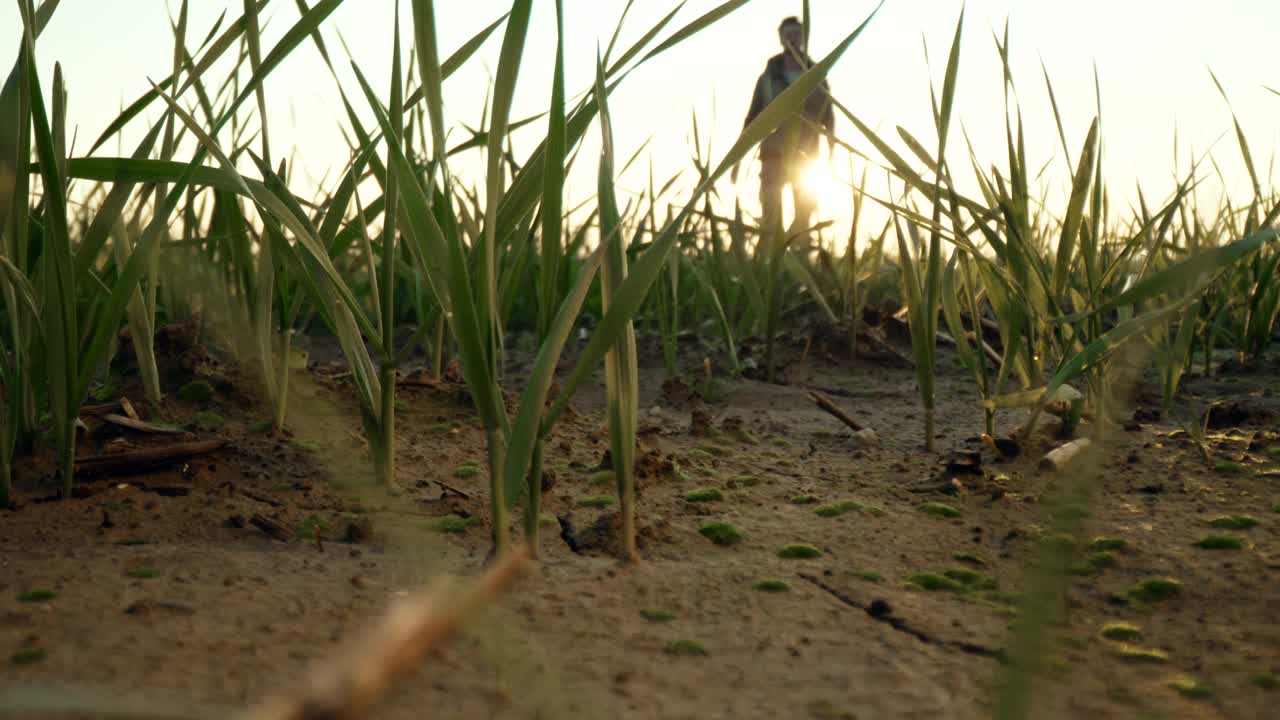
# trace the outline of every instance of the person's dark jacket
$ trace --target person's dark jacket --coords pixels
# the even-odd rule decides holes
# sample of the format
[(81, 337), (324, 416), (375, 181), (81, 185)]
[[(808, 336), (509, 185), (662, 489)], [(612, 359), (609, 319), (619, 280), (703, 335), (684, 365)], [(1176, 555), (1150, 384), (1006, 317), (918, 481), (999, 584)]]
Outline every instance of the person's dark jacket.
[[(821, 134), (815, 124), (833, 133), (835, 120), (834, 109), (830, 97), (830, 84), (824, 79), (805, 102), (804, 114), (809, 122), (799, 122), (798, 149), (808, 152), (816, 152)], [(744, 126), (748, 125), (789, 85), (784, 71), (786, 54), (780, 53), (769, 60), (764, 72), (757, 81), (751, 104)], [(762, 142), (761, 149), (762, 157), (773, 159), (780, 158), (784, 151), (786, 123)], [(813, 66), (812, 59), (805, 57), (803, 61), (805, 70)]]

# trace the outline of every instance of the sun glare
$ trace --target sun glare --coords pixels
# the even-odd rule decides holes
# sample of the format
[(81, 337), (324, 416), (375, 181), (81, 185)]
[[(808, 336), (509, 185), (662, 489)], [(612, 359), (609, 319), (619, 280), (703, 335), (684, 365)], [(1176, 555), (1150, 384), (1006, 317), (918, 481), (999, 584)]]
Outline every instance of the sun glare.
[(834, 177), (829, 163), (819, 160), (811, 163), (803, 170), (800, 177), (802, 185), (813, 197), (817, 204), (819, 211), (826, 215), (833, 215), (846, 194)]

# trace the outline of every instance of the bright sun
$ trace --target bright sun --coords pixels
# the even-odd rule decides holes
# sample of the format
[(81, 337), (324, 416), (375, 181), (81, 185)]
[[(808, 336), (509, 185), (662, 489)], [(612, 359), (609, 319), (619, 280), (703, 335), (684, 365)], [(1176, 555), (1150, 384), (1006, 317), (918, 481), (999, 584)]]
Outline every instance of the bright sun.
[(829, 164), (819, 160), (811, 163), (803, 171), (801, 175), (801, 183), (811, 193), (821, 209), (830, 209), (835, 207), (840, 198), (840, 188), (832, 174)]

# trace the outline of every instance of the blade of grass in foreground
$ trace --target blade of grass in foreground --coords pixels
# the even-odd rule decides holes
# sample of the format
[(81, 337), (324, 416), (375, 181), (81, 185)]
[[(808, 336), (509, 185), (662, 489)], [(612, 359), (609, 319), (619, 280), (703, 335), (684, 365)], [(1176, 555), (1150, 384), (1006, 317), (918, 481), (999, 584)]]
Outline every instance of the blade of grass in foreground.
[[(636, 561), (634, 460), (638, 411), (638, 364), (633, 323), (628, 319), (623, 322), (619, 336), (605, 357), (607, 399), (612, 463), (620, 499), (622, 555), (624, 561)], [(616, 198), (613, 175), (614, 152), (611, 122), (604, 85), (605, 81), (603, 61), (597, 58), (596, 94), (600, 99), (600, 119), (602, 146), (598, 179), (601, 243), (605, 249), (604, 264), (601, 280), (602, 308), (607, 313), (617, 291), (624, 284), (627, 273), (627, 253)]]

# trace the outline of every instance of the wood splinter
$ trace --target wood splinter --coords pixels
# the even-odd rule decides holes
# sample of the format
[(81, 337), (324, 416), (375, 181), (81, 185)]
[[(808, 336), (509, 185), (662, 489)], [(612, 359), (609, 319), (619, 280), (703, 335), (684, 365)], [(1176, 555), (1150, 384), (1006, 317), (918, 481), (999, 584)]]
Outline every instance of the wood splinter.
[(414, 671), (425, 656), (448, 640), (470, 614), (490, 602), (513, 583), (528, 564), (528, 551), (520, 547), (500, 555), (484, 574), (459, 591), (423, 591), (403, 600), (394, 607), (353, 652), (349, 650), (335, 656), (335, 661), (317, 668), (307, 691), (300, 697), (276, 700), (248, 713), (243, 720), (312, 720), (339, 718), (367, 718), (371, 709), (388, 693), (395, 682)]
[(223, 448), (227, 443), (222, 440), (183, 443), (112, 454), (76, 458), (75, 473), (88, 476), (124, 472), (136, 472), (185, 461), (191, 458), (211, 453)]
[(853, 431), (855, 438), (862, 441), (878, 442), (878, 436), (875, 431), (862, 425), (842, 410), (829, 398), (817, 391), (810, 391), (809, 396), (818, 407), (839, 420)]
[(1080, 438), (1052, 450), (1043, 457), (1039, 465), (1040, 470), (1059, 472), (1081, 455), (1092, 445), (1091, 440), (1087, 438)]

